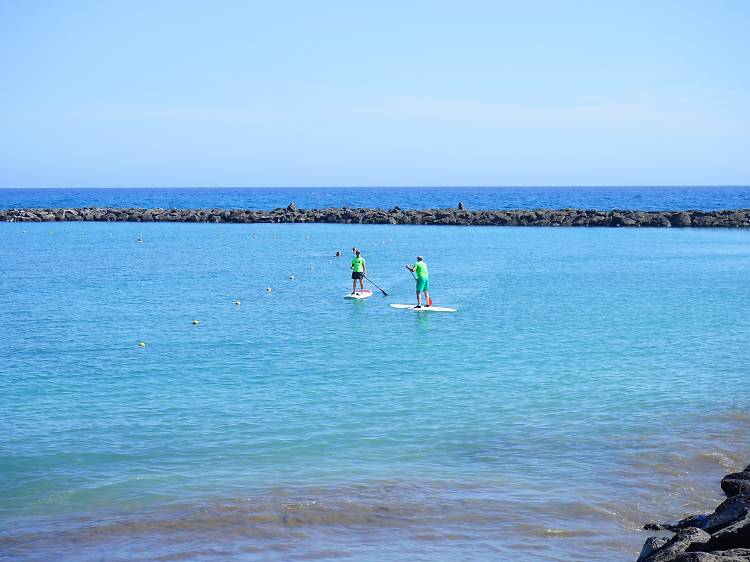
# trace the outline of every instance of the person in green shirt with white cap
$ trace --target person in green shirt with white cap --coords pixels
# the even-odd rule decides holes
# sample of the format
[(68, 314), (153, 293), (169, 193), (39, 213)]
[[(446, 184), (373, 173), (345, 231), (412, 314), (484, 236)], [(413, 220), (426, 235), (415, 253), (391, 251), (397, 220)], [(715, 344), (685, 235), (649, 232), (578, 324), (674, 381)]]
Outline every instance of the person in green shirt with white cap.
[(422, 256), (417, 256), (417, 262), (412, 265), (406, 265), (406, 268), (410, 270), (415, 275), (416, 281), (416, 288), (417, 304), (416, 308), (421, 308), (421, 293), (423, 292), (425, 296), (425, 306), (427, 307), (431, 306), (432, 302), (429, 293), (429, 281), (427, 264), (424, 261)]
[(359, 280), (360, 286), (360, 291), (364, 291), (363, 280), (366, 275), (366, 261), (361, 255), (360, 251), (355, 248), (355, 257), (352, 261), (351, 265), (352, 273), (352, 294), (355, 294), (357, 280)]

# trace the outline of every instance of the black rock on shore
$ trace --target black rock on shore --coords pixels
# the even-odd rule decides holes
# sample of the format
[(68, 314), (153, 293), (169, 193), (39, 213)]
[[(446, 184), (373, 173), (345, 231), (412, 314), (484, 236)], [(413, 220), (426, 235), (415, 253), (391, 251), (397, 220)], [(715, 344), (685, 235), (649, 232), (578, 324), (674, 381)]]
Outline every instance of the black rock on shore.
[(675, 533), (672, 538), (649, 537), (645, 543), (637, 562), (731, 562), (750, 561), (750, 465), (741, 472), (730, 474), (722, 479), (721, 486), (727, 498), (713, 513), (690, 516), (675, 523), (657, 524), (647, 524), (643, 529), (650, 530), (666, 530)]
[(78, 208), (44, 208), (0, 210), (0, 221), (22, 222), (86, 221), (257, 223), (318, 223), (393, 224), (486, 226), (615, 227), (695, 227), (750, 228), (750, 209), (710, 211), (661, 211), (565, 209), (507, 210), (466, 210), (462, 203), (455, 209), (402, 210), (398, 206), (388, 210), (377, 208), (353, 208), (299, 209), (294, 202), (287, 207), (269, 210), (215, 209), (160, 209), (92, 207)]

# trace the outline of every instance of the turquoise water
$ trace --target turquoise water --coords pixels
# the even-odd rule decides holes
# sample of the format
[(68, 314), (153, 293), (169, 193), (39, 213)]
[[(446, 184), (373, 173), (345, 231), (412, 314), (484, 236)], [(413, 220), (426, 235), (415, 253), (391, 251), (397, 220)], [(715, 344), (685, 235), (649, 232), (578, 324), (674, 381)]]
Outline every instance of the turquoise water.
[[(13, 559), (120, 560), (306, 559), (407, 560), (633, 560), (647, 534), (637, 530), (644, 522), (712, 508), (720, 496), (718, 478), (750, 458), (747, 351), (750, 347), (750, 231), (537, 229), (335, 225), (253, 225), (90, 223), (20, 224), (0, 224), (0, 304), (7, 338), (0, 350), (0, 551)], [(460, 309), (456, 314), (419, 315), (387, 306), (413, 300), (413, 279), (403, 266), (419, 253), (429, 263), (434, 303)], [(350, 288), (348, 262), (352, 245), (363, 248), (371, 278), (389, 293), (355, 303), (341, 298)]]

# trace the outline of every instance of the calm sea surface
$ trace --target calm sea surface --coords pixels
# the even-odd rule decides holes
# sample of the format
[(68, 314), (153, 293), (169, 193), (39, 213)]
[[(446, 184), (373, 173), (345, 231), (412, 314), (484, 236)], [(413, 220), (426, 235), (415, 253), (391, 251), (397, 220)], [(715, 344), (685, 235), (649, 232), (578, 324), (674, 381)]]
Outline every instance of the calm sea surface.
[(738, 187), (644, 187), (490, 188), (274, 188), (132, 189), (0, 189), (0, 208), (107, 206), (122, 207), (168, 208), (236, 208), (269, 209), (286, 206), (294, 200), (300, 208), (350, 207), (453, 208), (461, 201), (470, 209), (567, 208), (662, 210), (709, 210), (750, 208), (750, 186)]
[[(363, 225), (254, 225), (98, 223), (0, 223), (0, 307), (6, 335), (0, 350), (0, 557), (15, 560), (529, 560), (634, 560), (646, 535), (642, 523), (712, 509), (720, 498), (719, 477), (750, 462), (750, 404), (747, 353), (750, 348), (750, 232), (729, 230), (471, 228)], [(459, 308), (456, 314), (419, 315), (387, 306), (413, 300), (413, 280), (403, 266), (420, 253), (429, 262), (434, 303)], [(348, 264), (352, 245), (363, 248), (371, 278), (389, 293), (357, 303), (342, 298), (350, 286)], [(152, 205), (148, 198), (126, 204)]]

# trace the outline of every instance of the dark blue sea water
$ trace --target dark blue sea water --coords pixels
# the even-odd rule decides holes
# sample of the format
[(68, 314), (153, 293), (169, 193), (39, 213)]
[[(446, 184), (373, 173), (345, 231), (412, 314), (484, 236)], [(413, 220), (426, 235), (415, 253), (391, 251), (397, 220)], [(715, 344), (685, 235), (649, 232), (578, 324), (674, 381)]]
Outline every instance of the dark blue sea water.
[(0, 189), (0, 208), (111, 206), (116, 207), (173, 208), (230, 208), (269, 209), (286, 206), (294, 200), (300, 208), (349, 207), (453, 208), (461, 201), (470, 209), (562, 208), (570, 207), (606, 210), (617, 209), (662, 210), (709, 210), (750, 208), (750, 186), (738, 187), (570, 187), (548, 188), (515, 187), (387, 188), (236, 188), (70, 189)]

